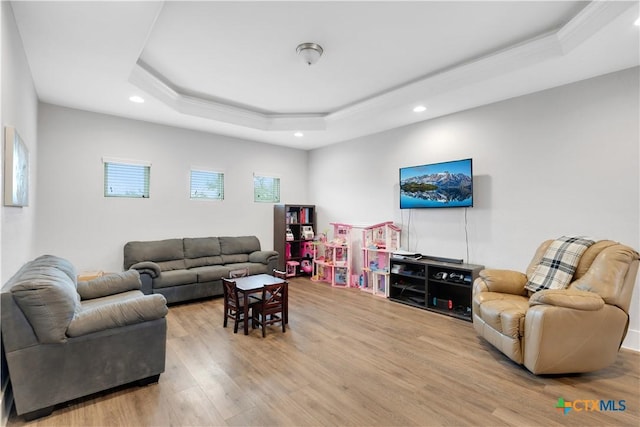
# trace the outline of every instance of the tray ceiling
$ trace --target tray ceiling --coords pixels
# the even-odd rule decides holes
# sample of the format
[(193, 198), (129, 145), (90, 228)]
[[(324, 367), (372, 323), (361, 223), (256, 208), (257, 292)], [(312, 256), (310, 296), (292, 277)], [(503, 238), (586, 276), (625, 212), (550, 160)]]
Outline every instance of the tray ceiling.
[[(638, 2), (418, 2), (215, 2), (11, 2), (39, 98), (43, 102), (303, 149), (310, 149), (638, 65), (640, 56), (639, 27), (632, 25), (639, 15)], [(314, 41), (325, 49), (318, 63), (309, 67), (295, 54), (297, 44)], [(127, 98), (140, 94), (146, 102), (133, 105)], [(411, 110), (420, 103), (428, 109), (418, 114)], [(293, 135), (297, 130), (305, 134), (301, 139)]]

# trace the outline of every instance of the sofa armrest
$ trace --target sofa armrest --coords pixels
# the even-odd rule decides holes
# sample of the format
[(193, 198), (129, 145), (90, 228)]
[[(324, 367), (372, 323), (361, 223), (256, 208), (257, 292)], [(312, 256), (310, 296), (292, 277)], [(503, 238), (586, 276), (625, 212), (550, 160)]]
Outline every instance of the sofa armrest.
[(150, 273), (146, 271), (142, 271), (141, 273), (140, 271), (141, 288), (140, 290), (146, 295), (153, 294), (153, 278)]
[(596, 293), (571, 289), (564, 289), (562, 290), (545, 290), (534, 293), (530, 298), (529, 303), (530, 306), (541, 305), (549, 305), (587, 311), (593, 311), (600, 310), (605, 304), (604, 300)]
[(249, 262), (260, 263), (267, 265), (270, 262), (279, 258), (279, 253), (275, 251), (264, 251), (255, 251), (249, 254)]
[(479, 276), (475, 281), (473, 287), (473, 293), (484, 292), (492, 292), (503, 293), (526, 296), (528, 291), (524, 287), (527, 281), (526, 275), (520, 272), (509, 270), (489, 269), (480, 270)]
[(168, 312), (165, 296), (159, 294), (149, 295), (142, 295), (141, 293), (140, 297), (98, 305), (81, 311), (74, 316), (67, 330), (67, 336), (72, 337), (76, 337), (99, 331), (135, 324), (158, 319), (165, 317)]
[(130, 270), (125, 272), (109, 274), (87, 281), (79, 281), (77, 285), (77, 290), (82, 300), (92, 299), (116, 294), (132, 290), (139, 290), (141, 287), (140, 276), (137, 270)]
[(138, 270), (141, 273), (145, 273), (149, 274), (152, 278), (156, 278), (161, 275), (161, 270), (158, 264), (154, 262), (150, 261), (144, 261), (131, 265), (130, 269)]

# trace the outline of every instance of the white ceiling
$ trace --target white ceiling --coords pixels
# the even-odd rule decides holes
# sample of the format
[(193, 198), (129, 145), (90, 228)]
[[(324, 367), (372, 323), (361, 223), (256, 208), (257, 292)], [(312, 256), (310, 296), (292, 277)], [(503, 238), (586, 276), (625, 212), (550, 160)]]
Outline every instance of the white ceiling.
[[(632, 25), (639, 15), (639, 2), (517, 1), (508, 2), (458, 1), (371, 2), (311, 1), (159, 2), (41, 2), (19, 1), (12, 6), (39, 98), (43, 102), (303, 149), (311, 149), (427, 119), (639, 65), (640, 61), (640, 27)], [(325, 49), (318, 63), (309, 67), (295, 54), (297, 44), (314, 41)], [(147, 102), (135, 105), (127, 99), (134, 94), (141, 95)], [(424, 113), (411, 112), (418, 103), (428, 107)], [(293, 137), (294, 131), (303, 131), (304, 138)]]

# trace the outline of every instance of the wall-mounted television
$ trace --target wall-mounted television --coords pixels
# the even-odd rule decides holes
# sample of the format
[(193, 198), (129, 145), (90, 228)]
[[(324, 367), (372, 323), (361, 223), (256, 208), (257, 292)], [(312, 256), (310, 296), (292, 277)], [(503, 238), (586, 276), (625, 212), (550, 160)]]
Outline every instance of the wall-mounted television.
[(399, 172), (400, 178), (400, 209), (425, 208), (468, 207), (473, 207), (473, 186), (472, 159), (459, 160), (400, 168)]

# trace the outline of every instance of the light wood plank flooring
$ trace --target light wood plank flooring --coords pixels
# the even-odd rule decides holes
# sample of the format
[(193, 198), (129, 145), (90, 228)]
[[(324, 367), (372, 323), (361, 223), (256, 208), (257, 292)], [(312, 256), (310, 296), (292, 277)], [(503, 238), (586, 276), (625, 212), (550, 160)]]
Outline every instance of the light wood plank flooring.
[[(79, 400), (55, 410), (51, 416), (32, 422), (36, 426), (255, 426), (259, 425), (312, 426), (546, 426), (563, 425), (588, 426), (638, 426), (640, 422), (640, 353), (622, 349), (614, 366), (595, 373), (569, 376), (537, 377), (512, 362), (476, 335), (470, 323), (406, 306), (351, 289), (334, 289), (325, 284), (297, 278), (290, 284), (290, 323), (284, 335), (276, 325), (268, 329), (266, 339), (255, 329), (247, 336), (222, 327), (223, 305), (219, 298), (172, 306), (169, 312), (166, 369), (158, 384), (145, 387), (129, 387)], [(555, 407), (559, 396), (567, 400), (626, 400), (626, 410), (614, 412), (571, 412), (565, 415)], [(9, 427), (25, 424), (15, 413), (10, 416)]]

